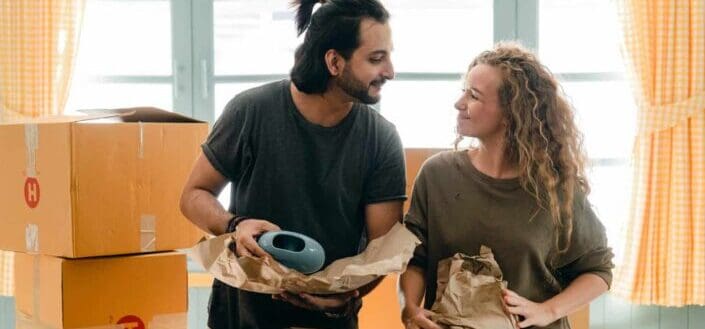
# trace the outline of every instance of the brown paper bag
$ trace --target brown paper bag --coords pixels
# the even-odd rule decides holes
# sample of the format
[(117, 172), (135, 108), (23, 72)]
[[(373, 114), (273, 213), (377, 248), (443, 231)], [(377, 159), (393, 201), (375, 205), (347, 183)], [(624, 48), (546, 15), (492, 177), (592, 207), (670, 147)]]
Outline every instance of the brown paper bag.
[(440, 261), (438, 267), (438, 278), (436, 298), (431, 310), (435, 314), (431, 315), (431, 320), (446, 328), (455, 329), (518, 329), (516, 317), (508, 312), (502, 297), (502, 289), (506, 287), (506, 282), (502, 281), (502, 273), (494, 257), (490, 248), (482, 245), (479, 256), (469, 256), (459, 253), (450, 258)]
[(387, 234), (371, 241), (361, 254), (337, 260), (321, 271), (307, 275), (288, 268), (273, 260), (245, 256), (237, 257), (228, 246), (233, 240), (233, 234), (225, 234), (199, 243), (189, 251), (190, 256), (216, 278), (226, 284), (247, 291), (270, 294), (275, 294), (287, 291), (297, 293), (301, 292), (313, 294), (331, 294), (351, 291), (361, 287), (384, 275), (403, 272), (413, 254), (415, 248), (420, 242), (417, 237), (398, 222)]

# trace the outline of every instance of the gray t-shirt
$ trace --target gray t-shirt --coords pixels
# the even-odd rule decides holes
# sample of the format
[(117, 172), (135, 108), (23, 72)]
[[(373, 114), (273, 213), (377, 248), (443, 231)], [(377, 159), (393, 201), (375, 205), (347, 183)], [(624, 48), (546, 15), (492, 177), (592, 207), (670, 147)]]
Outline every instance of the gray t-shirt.
[[(284, 229), (308, 235), (322, 244), (326, 253), (325, 266), (338, 259), (358, 254), (365, 225), (365, 205), (379, 202), (405, 199), (405, 169), (402, 145), (394, 125), (366, 105), (354, 104), (350, 113), (337, 126), (325, 127), (308, 122), (294, 105), (287, 79), (245, 91), (238, 95), (228, 104), (203, 147), (204, 154), (215, 168), (232, 182), (230, 212), (238, 215), (269, 220)], [(272, 328), (292, 326), (315, 327), (350, 327), (340, 322), (354, 323), (357, 319), (329, 320), (321, 312), (307, 312), (282, 302), (271, 300), (270, 296), (253, 294), (236, 290), (216, 281), (211, 301), (209, 322), (212, 329), (227, 328)]]

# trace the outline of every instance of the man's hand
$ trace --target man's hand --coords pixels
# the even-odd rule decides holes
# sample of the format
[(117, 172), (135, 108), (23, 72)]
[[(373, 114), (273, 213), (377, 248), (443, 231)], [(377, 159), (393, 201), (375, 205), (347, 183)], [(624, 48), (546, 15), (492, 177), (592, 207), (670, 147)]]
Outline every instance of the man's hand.
[(237, 256), (243, 256), (272, 257), (262, 249), (258, 244), (255, 238), (268, 231), (276, 231), (281, 230), (278, 226), (266, 220), (254, 219), (249, 219), (249, 218), (240, 222), (237, 226), (235, 232), (235, 243)]
[(415, 306), (406, 306), (402, 311), (402, 321), (406, 329), (441, 329), (441, 327), (432, 321), (431, 321), (429, 317), (431, 313), (427, 310), (421, 307)]
[(503, 297), (509, 312), (516, 315), (520, 316), (523, 320), (518, 323), (519, 327), (522, 328), (533, 326), (543, 327), (557, 320), (557, 319), (553, 311), (543, 303), (537, 303), (529, 300), (508, 289), (503, 289)]
[(353, 299), (359, 297), (359, 291), (357, 290), (348, 292), (322, 296), (303, 293), (298, 293), (284, 292), (281, 294), (272, 296), (273, 299), (282, 300), (298, 307), (315, 311), (330, 312), (338, 312), (345, 309), (351, 301)]

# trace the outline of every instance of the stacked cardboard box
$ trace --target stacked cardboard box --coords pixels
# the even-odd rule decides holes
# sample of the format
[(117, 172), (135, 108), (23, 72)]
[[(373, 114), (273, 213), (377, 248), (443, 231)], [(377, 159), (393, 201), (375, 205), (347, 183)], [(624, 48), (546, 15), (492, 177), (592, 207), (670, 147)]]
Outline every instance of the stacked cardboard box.
[(186, 328), (187, 290), (186, 260), (184, 255), (168, 251), (193, 246), (203, 234), (182, 216), (177, 206), (181, 190), (208, 130), (207, 124), (169, 112), (150, 108), (94, 111), (83, 117), (54, 117), (31, 122), (0, 124), (0, 225), (0, 249), (17, 251), (15, 266), (17, 321), (18, 328)]
[(186, 255), (170, 252), (123, 256), (115, 256), (75, 259), (20, 253), (16, 253), (15, 261), (16, 287), (16, 328), (62, 328), (167, 329), (186, 329), (187, 295)]

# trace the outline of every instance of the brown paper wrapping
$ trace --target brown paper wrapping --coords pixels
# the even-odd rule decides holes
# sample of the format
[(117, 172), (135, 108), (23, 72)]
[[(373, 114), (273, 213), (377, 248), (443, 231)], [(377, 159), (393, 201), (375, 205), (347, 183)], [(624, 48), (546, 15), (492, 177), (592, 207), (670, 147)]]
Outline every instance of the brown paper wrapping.
[(351, 291), (361, 287), (384, 275), (403, 272), (413, 254), (415, 247), (421, 242), (401, 224), (397, 222), (387, 234), (371, 241), (361, 254), (336, 260), (321, 271), (308, 275), (290, 269), (271, 259), (265, 259), (246, 256), (237, 257), (228, 246), (233, 242), (234, 234), (226, 234), (200, 242), (189, 251), (191, 257), (218, 280), (233, 287), (248, 291), (269, 294), (276, 294), (286, 291), (297, 293), (301, 292), (313, 294), (331, 294)]
[(459, 253), (450, 258), (440, 261), (438, 265), (438, 280), (436, 298), (430, 310), (435, 314), (431, 315), (431, 320), (446, 328), (455, 329), (517, 329), (517, 318), (508, 312), (502, 297), (502, 289), (506, 287), (506, 282), (502, 281), (502, 273), (494, 257), (490, 248), (482, 245), (479, 256), (469, 256)]

